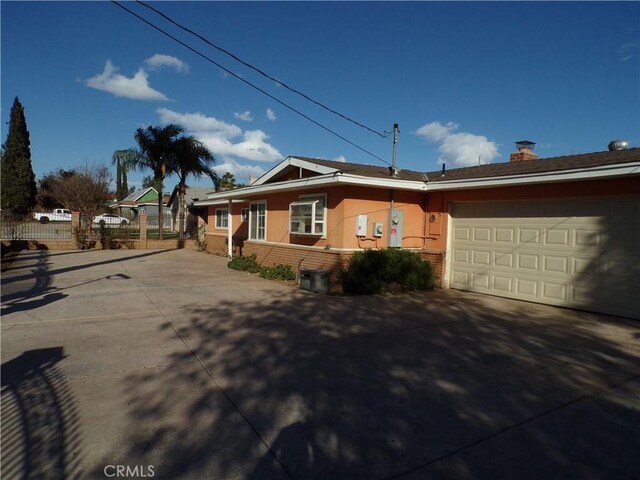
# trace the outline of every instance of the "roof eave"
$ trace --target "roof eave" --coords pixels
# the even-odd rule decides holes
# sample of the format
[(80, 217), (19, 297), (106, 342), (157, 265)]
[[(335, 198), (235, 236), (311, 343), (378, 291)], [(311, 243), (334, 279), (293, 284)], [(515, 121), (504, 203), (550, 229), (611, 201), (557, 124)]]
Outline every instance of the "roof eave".
[(219, 204), (218, 201), (233, 199), (246, 201), (261, 194), (274, 193), (287, 191), (302, 190), (324, 186), (347, 185), (356, 185), (370, 187), (380, 187), (400, 190), (423, 191), (427, 188), (423, 182), (369, 177), (346, 174), (336, 173), (269, 184), (255, 185), (244, 187), (239, 189), (211, 194), (208, 199), (197, 202), (193, 205), (200, 206)]
[(427, 191), (466, 189), (533, 184), (600, 179), (634, 175), (640, 175), (640, 162), (630, 162), (628, 163), (579, 168), (568, 170), (554, 171), (512, 175), (497, 176), (482, 178), (476, 178), (441, 180), (428, 183)]

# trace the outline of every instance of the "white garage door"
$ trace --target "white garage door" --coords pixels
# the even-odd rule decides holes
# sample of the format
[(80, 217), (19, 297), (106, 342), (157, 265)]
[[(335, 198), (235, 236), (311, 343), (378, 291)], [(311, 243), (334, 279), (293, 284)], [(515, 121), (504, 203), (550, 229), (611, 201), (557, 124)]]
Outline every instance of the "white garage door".
[(450, 286), (454, 288), (635, 318), (640, 318), (640, 197), (628, 198), (593, 199), (491, 203), (457, 203), (451, 205), (452, 227), (452, 249), (450, 263)]

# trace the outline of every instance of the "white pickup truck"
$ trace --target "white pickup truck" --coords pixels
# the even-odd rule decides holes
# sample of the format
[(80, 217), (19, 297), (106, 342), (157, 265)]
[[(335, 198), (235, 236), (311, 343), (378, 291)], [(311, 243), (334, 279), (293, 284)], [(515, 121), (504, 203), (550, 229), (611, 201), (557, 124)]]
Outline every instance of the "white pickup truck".
[(49, 213), (34, 213), (33, 218), (43, 224), (50, 222), (48, 221), (57, 222), (70, 222), (72, 219), (72, 215), (69, 209), (58, 208)]

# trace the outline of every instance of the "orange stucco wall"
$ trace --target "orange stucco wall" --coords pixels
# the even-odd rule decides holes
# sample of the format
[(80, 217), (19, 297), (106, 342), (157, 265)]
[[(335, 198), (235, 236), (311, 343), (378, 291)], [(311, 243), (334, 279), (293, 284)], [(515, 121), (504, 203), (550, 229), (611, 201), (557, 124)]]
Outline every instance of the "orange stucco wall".
[[(281, 193), (256, 197), (251, 201), (267, 201), (267, 242), (340, 249), (382, 248), (387, 246), (387, 228), (392, 191), (362, 187), (341, 186), (324, 189)], [(301, 196), (326, 195), (327, 204), (326, 237), (291, 234), (289, 230), (289, 205)], [(425, 220), (425, 198), (423, 193), (395, 191), (393, 196), (396, 209), (403, 209), (403, 246), (407, 248), (422, 248), (424, 244)], [(248, 224), (239, 222), (241, 208), (247, 208), (249, 203), (233, 205), (233, 236), (246, 238), (248, 234)], [(215, 210), (226, 206), (209, 206), (208, 219), (208, 234), (218, 236), (227, 236), (227, 229), (215, 229)], [(368, 215), (367, 235), (363, 238), (355, 237), (357, 215)], [(381, 238), (375, 238), (372, 233), (373, 223), (383, 223), (385, 230)]]
[(636, 176), (617, 179), (552, 183), (540, 185), (527, 185), (519, 186), (435, 192), (429, 192), (427, 203), (428, 215), (435, 214), (437, 222), (436, 227), (441, 229), (441, 234), (427, 240), (426, 248), (445, 251), (447, 240), (447, 231), (449, 203), (458, 202), (472, 202), (513, 201), (543, 199), (565, 199), (586, 197), (640, 195), (640, 178)]

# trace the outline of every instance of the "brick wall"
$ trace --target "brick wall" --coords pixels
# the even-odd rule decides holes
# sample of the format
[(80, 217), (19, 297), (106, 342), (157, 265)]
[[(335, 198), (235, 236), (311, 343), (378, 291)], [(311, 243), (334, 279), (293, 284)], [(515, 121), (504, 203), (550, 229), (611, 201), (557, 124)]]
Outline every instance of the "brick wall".
[(442, 288), (443, 284), (445, 265), (444, 259), (445, 255), (443, 251), (435, 250), (423, 250), (421, 253), (422, 259), (428, 261), (431, 263), (436, 281), (436, 286)]
[[(205, 238), (206, 240), (206, 251), (213, 254), (226, 257), (228, 253), (228, 239), (227, 235), (212, 234), (208, 233)], [(244, 251), (245, 238), (241, 236), (233, 236), (233, 256), (244, 255), (251, 255)]]
[[(291, 266), (297, 274), (298, 269), (321, 270), (326, 270), (330, 272), (330, 287), (332, 291), (340, 291), (339, 272), (348, 262), (353, 253), (345, 251), (312, 249), (294, 245), (280, 244), (269, 244), (247, 241), (244, 245), (244, 255), (255, 254), (259, 263), (265, 265), (286, 264)], [(442, 288), (444, 275), (444, 252), (425, 250), (421, 252), (422, 258), (432, 263), (437, 286)]]

